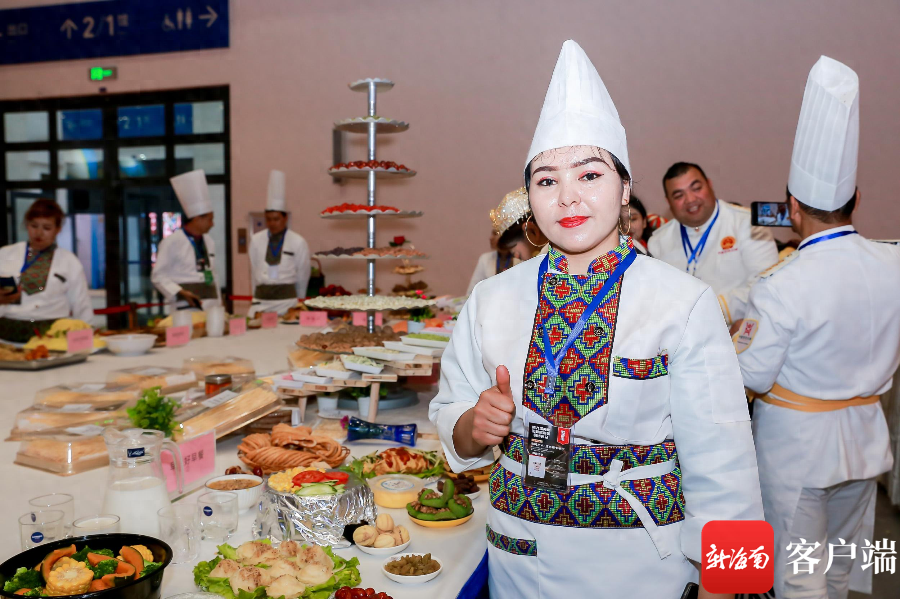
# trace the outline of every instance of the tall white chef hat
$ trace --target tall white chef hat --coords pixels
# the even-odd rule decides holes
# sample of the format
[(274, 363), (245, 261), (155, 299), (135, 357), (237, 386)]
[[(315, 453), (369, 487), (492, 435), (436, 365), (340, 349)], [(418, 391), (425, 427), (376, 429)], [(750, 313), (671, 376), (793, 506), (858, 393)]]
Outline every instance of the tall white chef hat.
[(272, 170), (269, 175), (266, 210), (269, 211), (275, 211), (286, 212), (285, 191), (285, 176), (284, 172), (277, 170)]
[(829, 57), (821, 56), (809, 73), (804, 94), (794, 143), (788, 185), (791, 194), (806, 205), (822, 210), (833, 211), (847, 203), (855, 193), (859, 142), (859, 80), (857, 74), (849, 67)]
[(548, 88), (526, 163), (526, 167), (540, 153), (551, 149), (579, 145), (587, 145), (600, 147), (615, 155), (630, 173), (625, 130), (621, 123), (615, 106), (599, 74), (581, 47), (574, 41), (568, 40), (563, 45)]
[(210, 198), (209, 190), (206, 180), (205, 173), (201, 168), (171, 178), (170, 182), (188, 219), (213, 212), (213, 207)]

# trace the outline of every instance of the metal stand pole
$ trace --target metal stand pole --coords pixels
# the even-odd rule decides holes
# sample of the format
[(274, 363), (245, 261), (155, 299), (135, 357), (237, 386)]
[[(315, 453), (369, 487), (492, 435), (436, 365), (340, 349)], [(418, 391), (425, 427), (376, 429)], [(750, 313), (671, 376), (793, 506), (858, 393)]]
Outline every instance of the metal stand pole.
[[(368, 161), (376, 160), (376, 125), (373, 121), (368, 124)], [(367, 262), (367, 295), (371, 297), (375, 295), (375, 260), (370, 258)], [(367, 248), (376, 248), (376, 217), (371, 214), (368, 218)], [(368, 115), (373, 118), (376, 113), (376, 85), (374, 81), (370, 81), (368, 87)], [(375, 206), (376, 182), (376, 174), (373, 170), (368, 175), (368, 193), (367, 202), (368, 206)], [(375, 312), (370, 310), (367, 314), (367, 331), (373, 334), (375, 326)]]

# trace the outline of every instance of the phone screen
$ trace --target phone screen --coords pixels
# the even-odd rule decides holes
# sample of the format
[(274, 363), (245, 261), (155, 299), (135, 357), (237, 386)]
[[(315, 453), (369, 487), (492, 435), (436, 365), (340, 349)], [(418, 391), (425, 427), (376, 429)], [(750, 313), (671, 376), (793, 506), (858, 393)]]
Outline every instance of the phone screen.
[(791, 227), (788, 208), (788, 204), (783, 202), (754, 202), (751, 204), (752, 220), (752, 224), (756, 226), (777, 227)]
[(17, 289), (17, 285), (14, 277), (0, 277), (0, 290), (4, 293), (14, 293)]

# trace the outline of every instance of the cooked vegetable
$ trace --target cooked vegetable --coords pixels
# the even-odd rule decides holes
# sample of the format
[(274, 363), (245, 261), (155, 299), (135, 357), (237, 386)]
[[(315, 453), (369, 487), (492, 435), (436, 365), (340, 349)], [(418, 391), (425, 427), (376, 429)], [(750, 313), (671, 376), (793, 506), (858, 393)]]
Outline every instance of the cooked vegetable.
[(107, 549), (93, 550), (88, 546), (86, 546), (71, 556), (73, 559), (79, 561), (84, 562), (88, 560), (88, 555), (91, 554), (103, 555), (105, 557), (114, 558), (115, 554), (111, 550)]
[(55, 561), (54, 567), (46, 578), (45, 592), (51, 596), (59, 596), (78, 595), (86, 593), (95, 577), (93, 571), (83, 562), (76, 561), (68, 557), (63, 557)]
[(143, 571), (140, 572), (139, 579), (150, 574), (151, 574), (157, 570), (162, 566), (162, 562), (145, 562)]
[[(115, 573), (120, 562), (118, 560), (105, 557), (105, 559), (95, 564), (91, 563), (89, 567), (94, 572), (94, 579), (99, 579), (106, 575)], [(92, 556), (102, 556), (100, 555), (89, 555)]]
[(445, 483), (443, 493), (439, 495), (432, 490), (428, 489), (422, 490), (419, 497), (419, 502), (426, 506), (438, 508), (447, 507), (449, 500), (453, 497), (455, 490), (455, 486), (452, 480), (448, 479)]
[(152, 562), (154, 558), (153, 553), (146, 546), (140, 545), (132, 545), (130, 547), (138, 551), (141, 555), (145, 562)]
[(408, 555), (392, 561), (387, 564), (384, 568), (389, 572), (397, 575), (408, 576), (415, 576), (426, 575), (434, 572), (441, 568), (440, 563), (432, 558), (430, 553), (423, 555)]
[(120, 554), (126, 562), (130, 563), (134, 568), (134, 579), (139, 578), (140, 574), (143, 570), (144, 566), (144, 559), (142, 553), (133, 547), (129, 546), (123, 546), (120, 550)]
[(76, 547), (73, 543), (71, 546), (55, 550), (49, 553), (43, 560), (41, 564), (41, 574), (46, 582), (49, 580), (49, 576), (54, 565), (63, 557), (70, 557), (76, 553)]
[(12, 577), (5, 581), (3, 587), (3, 591), (9, 593), (14, 593), (22, 589), (32, 589), (42, 586), (43, 580), (40, 572), (24, 567), (20, 567)]
[(457, 495), (448, 501), (448, 507), (451, 512), (457, 518), (464, 518), (473, 512), (471, 499), (464, 495)]

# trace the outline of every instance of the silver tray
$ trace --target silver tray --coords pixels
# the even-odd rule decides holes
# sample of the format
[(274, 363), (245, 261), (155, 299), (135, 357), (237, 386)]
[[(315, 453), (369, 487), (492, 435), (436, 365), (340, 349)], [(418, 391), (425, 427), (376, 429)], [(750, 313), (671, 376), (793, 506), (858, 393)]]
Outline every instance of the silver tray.
[(0, 370), (38, 371), (48, 369), (85, 362), (88, 358), (88, 354), (64, 354), (57, 356), (52, 356), (48, 358), (26, 361), (0, 361)]

